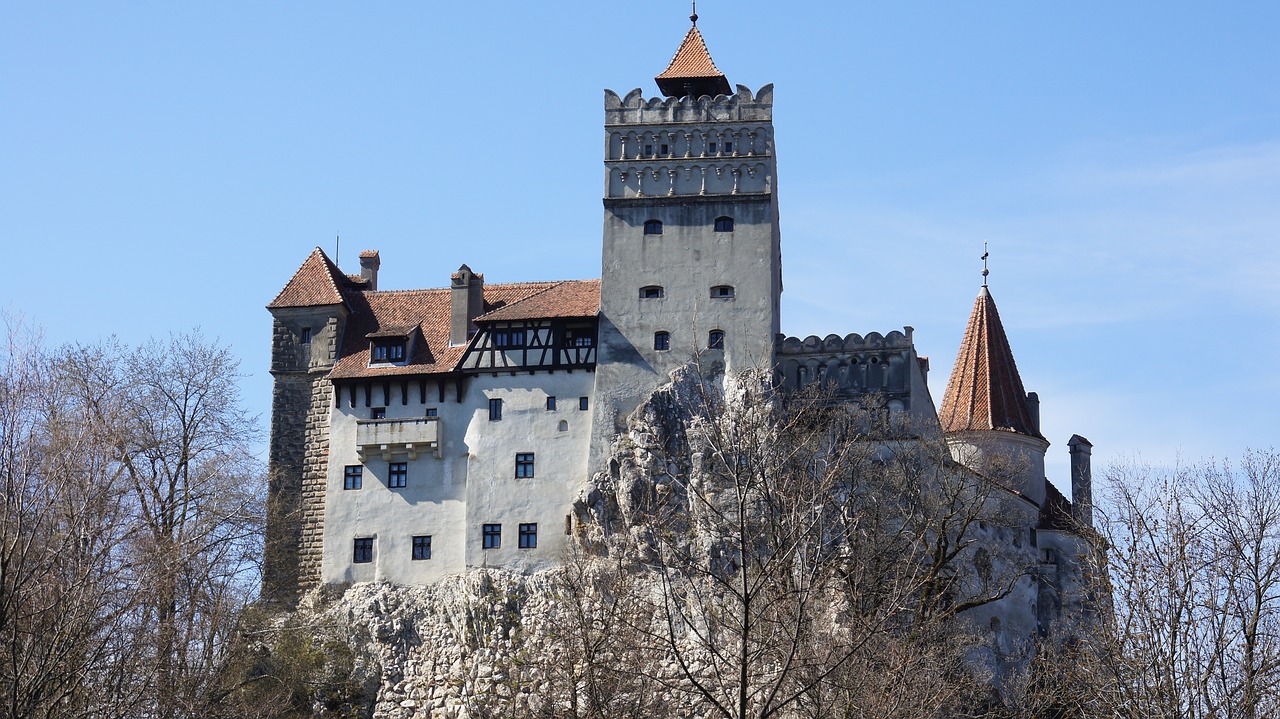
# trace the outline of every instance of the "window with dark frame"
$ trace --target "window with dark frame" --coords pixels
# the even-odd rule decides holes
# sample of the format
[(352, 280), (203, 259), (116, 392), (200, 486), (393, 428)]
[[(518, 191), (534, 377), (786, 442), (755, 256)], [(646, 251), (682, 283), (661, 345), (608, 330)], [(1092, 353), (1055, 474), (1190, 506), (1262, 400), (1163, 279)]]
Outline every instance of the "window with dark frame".
[(537, 523), (521, 523), (519, 526), (519, 548), (524, 549), (537, 548)]
[(360, 490), (362, 487), (362, 479), (363, 465), (347, 465), (344, 470), (344, 490)]
[(733, 149), (733, 143), (728, 141), (724, 142), (724, 152), (727, 154), (731, 154)]
[(412, 551), (411, 560), (427, 560), (431, 559), (431, 545), (432, 537), (429, 535), (412, 536)]
[(515, 478), (534, 478), (535, 458), (534, 453), (517, 453), (515, 457)]
[(429, 407), (425, 409), (425, 417), (438, 417), (438, 409), (434, 407)]
[(663, 224), (661, 220), (652, 219), (654, 220), (649, 220), (644, 223), (643, 233), (646, 235), (659, 235), (663, 234)]
[(660, 144), (659, 150), (660, 156), (665, 157), (669, 154), (669, 145), (664, 143), (665, 144)]
[(395, 340), (393, 341), (383, 341), (375, 342), (371, 351), (371, 361), (376, 362), (400, 362), (404, 360), (405, 356), (405, 344), (404, 340)]
[(498, 398), (491, 398), (489, 401), (489, 421), (497, 421), (502, 419), (502, 399)]
[(708, 148), (708, 152), (711, 154), (715, 154), (717, 151), (717, 142), (710, 142)]
[(483, 549), (496, 549), (501, 547), (501, 524), (484, 524), (482, 529)]
[(353, 544), (353, 563), (372, 563), (374, 538), (355, 538)]
[(574, 348), (589, 347), (593, 346), (594, 338), (590, 328), (586, 327), (570, 327), (565, 329), (563, 337), (563, 346), (567, 348)]
[(723, 216), (715, 219), (714, 224), (714, 232), (734, 232), (734, 219), (731, 217)]
[(670, 334), (667, 332), (661, 331), (654, 334), (654, 350), (659, 351), (665, 351), (670, 349)]
[(310, 327), (302, 327), (300, 334), (300, 342), (303, 344), (310, 344), (312, 340), (312, 331)]
[(546, 401), (546, 411), (556, 411), (556, 396), (547, 396)]
[(711, 287), (710, 294), (711, 298), (716, 299), (726, 299), (733, 298), (735, 295), (734, 287), (730, 285), (719, 285)]
[(708, 348), (711, 349), (722, 350), (724, 346), (725, 333), (720, 330), (711, 330), (708, 335)]
[(388, 464), (388, 488), (405, 488), (407, 485), (407, 462), (394, 462)]
[(584, 396), (579, 398), (579, 407), (580, 411), (585, 411), (589, 409), (589, 398)]
[(664, 288), (661, 286), (651, 285), (640, 288), (639, 295), (641, 299), (656, 299), (664, 297)]

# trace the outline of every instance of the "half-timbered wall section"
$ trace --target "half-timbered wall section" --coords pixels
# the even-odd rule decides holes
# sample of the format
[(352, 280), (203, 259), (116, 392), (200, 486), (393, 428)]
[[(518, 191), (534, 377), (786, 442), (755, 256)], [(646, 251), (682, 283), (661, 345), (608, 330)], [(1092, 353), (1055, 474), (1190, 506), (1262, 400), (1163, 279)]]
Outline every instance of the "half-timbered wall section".
[(548, 319), (508, 322), (495, 322), (482, 327), (460, 362), (459, 369), (466, 371), (547, 371), (583, 369), (594, 369), (596, 362), (597, 326), (595, 318), (575, 319)]

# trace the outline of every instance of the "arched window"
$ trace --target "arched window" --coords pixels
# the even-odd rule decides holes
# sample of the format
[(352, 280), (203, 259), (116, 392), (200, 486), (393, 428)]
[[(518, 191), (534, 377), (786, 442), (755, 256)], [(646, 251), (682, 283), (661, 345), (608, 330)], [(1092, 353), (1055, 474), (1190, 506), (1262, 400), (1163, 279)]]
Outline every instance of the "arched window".
[(726, 299), (733, 298), (735, 295), (734, 287), (730, 285), (717, 285), (710, 288), (710, 296), (714, 299)]
[(722, 350), (724, 346), (725, 333), (720, 330), (711, 330), (708, 335), (708, 348)]
[(654, 334), (654, 350), (661, 351), (665, 351), (670, 349), (670, 333), (663, 331), (659, 331)]
[(731, 217), (723, 216), (715, 219), (714, 226), (715, 232), (730, 232), (734, 231), (734, 219)]
[(651, 285), (640, 288), (639, 295), (640, 299), (656, 299), (664, 297), (664, 288), (661, 286)]
[(649, 220), (644, 223), (644, 235), (659, 235), (663, 234), (663, 223), (659, 220), (653, 219), (655, 220)]

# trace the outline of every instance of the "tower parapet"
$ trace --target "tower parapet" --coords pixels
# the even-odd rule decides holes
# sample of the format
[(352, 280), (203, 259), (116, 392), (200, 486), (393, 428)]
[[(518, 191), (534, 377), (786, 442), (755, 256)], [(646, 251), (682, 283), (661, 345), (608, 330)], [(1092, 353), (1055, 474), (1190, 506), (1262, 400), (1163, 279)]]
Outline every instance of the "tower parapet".
[(772, 118), (773, 87), (770, 83), (754, 94), (742, 84), (734, 95), (645, 99), (638, 88), (621, 98), (611, 90), (605, 90), (606, 140), (606, 201), (614, 199), (740, 195), (766, 195), (772, 193), (775, 170)]

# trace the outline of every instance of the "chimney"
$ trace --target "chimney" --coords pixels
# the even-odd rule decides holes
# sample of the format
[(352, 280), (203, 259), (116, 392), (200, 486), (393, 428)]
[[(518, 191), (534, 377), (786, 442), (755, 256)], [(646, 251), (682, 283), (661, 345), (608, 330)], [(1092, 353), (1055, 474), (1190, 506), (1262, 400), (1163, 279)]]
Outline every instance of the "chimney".
[(1028, 392), (1026, 396), (1026, 407), (1032, 423), (1032, 430), (1037, 434), (1041, 434), (1040, 417), (1040, 401), (1037, 392)]
[(484, 312), (483, 291), (483, 275), (474, 273), (465, 263), (451, 277), (451, 312), (450, 345), (457, 346), (466, 344), (476, 329), (474, 319)]
[(1091, 443), (1086, 439), (1078, 435), (1073, 435), (1068, 443), (1071, 460), (1072, 498), (1072, 516), (1081, 527), (1093, 528), (1093, 505), (1091, 483)]
[(359, 259), (361, 271), (360, 273), (361, 279), (368, 284), (368, 289), (377, 291), (377, 277), (380, 264), (380, 258), (378, 250), (366, 250), (359, 253)]

